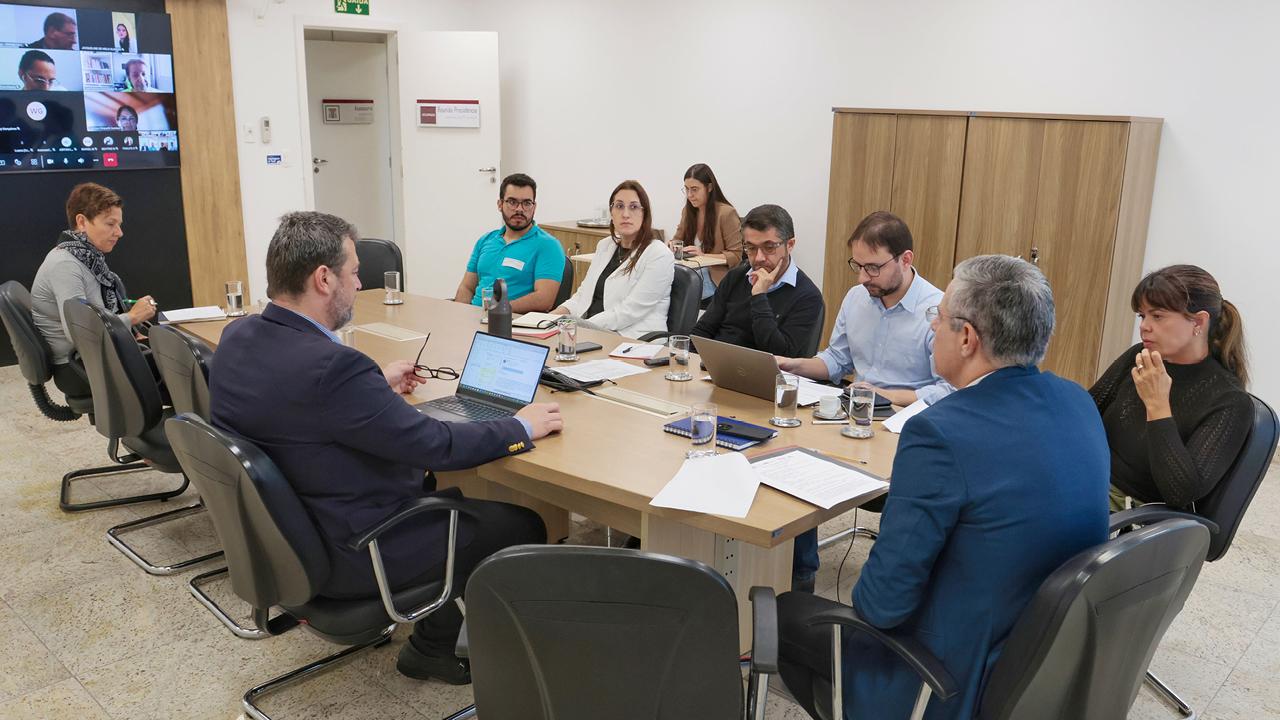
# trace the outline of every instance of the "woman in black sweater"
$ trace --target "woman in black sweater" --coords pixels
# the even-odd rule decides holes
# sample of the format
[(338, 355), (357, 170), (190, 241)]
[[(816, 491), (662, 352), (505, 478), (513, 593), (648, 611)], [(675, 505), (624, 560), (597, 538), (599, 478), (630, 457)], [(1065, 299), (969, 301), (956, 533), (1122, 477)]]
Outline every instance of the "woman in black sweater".
[(1209, 494), (1233, 463), (1248, 436), (1253, 416), (1253, 402), (1245, 389), (1248, 380), (1242, 324), (1237, 309), (1222, 297), (1214, 277), (1193, 265), (1175, 265), (1150, 273), (1137, 285), (1130, 304), (1139, 317), (1142, 342), (1123, 353), (1090, 390), (1101, 414), (1111, 450), (1111, 510), (1153, 502), (1194, 510), (1194, 503)]

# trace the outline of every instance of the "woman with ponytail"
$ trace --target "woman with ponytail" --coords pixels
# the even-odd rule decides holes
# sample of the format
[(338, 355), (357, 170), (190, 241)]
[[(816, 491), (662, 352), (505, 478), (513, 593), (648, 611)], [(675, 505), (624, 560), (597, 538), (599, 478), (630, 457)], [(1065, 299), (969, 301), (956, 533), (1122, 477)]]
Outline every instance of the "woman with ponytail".
[(1100, 412), (1111, 449), (1111, 510), (1153, 502), (1194, 510), (1194, 503), (1210, 493), (1234, 462), (1251, 429), (1254, 403), (1246, 391), (1248, 378), (1241, 316), (1234, 306), (1222, 298), (1217, 282), (1207, 271), (1192, 265), (1175, 265), (1147, 274), (1134, 290), (1130, 305), (1140, 318), (1141, 343), (1124, 352), (1090, 390)]

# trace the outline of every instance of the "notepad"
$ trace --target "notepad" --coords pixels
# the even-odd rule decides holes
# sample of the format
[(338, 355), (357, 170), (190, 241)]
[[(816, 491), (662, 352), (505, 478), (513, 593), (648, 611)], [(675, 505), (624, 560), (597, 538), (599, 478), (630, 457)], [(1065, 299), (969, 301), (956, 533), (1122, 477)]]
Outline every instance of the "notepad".
[(645, 360), (653, 358), (660, 352), (665, 349), (665, 345), (623, 342), (610, 353), (610, 357)]
[(513, 327), (546, 329), (558, 321), (569, 316), (563, 315), (557, 315), (548, 313), (536, 312), (531, 312), (512, 318), (512, 325)]

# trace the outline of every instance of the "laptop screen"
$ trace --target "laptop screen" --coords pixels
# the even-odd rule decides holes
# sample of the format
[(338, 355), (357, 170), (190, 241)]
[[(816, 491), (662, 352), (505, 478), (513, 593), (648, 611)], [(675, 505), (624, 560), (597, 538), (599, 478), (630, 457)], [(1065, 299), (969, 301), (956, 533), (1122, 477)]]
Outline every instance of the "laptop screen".
[(498, 337), (477, 331), (458, 385), (459, 394), (477, 396), (522, 406), (530, 403), (535, 395), (542, 370), (549, 352), (549, 348), (531, 343)]

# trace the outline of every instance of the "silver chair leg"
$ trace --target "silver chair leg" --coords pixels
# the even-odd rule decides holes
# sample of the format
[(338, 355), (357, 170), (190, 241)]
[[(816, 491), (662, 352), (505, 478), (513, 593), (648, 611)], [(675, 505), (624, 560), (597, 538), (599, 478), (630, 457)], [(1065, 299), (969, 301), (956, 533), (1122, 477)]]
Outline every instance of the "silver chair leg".
[(368, 649), (379, 647), (389, 642), (398, 625), (392, 624), (373, 639), (344, 649), (339, 652), (285, 674), (251, 689), (243, 696), (242, 705), (246, 716), (258, 720), (272, 720), (255, 705), (254, 701), (264, 695), (278, 690), (287, 685), (330, 667), (338, 662)]
[(474, 704), (452, 715), (448, 716), (445, 720), (463, 720), (476, 717), (476, 708)]
[(818, 547), (823, 548), (850, 535), (860, 535), (868, 538), (874, 541), (878, 538), (878, 533), (868, 528), (860, 527), (854, 527), (818, 541)]
[(843, 678), (842, 647), (842, 627), (837, 624), (832, 624), (831, 649), (832, 653), (831, 704), (831, 717), (837, 720), (843, 718), (843, 690), (842, 686)]
[(201, 589), (201, 585), (215, 578), (228, 574), (229, 569), (225, 567), (193, 577), (188, 584), (189, 590), (195, 599), (203, 605), (236, 636), (246, 639), (254, 640), (263, 639), (272, 635), (264, 629), (250, 628), (243, 627), (233, 619)]
[(765, 720), (769, 687), (770, 675), (762, 673), (752, 673), (749, 679), (747, 708), (750, 720)]
[(911, 716), (911, 720), (922, 720), (932, 692), (930, 686), (926, 683), (922, 681)]
[(1156, 692), (1159, 695), (1174, 705), (1176, 709), (1182, 716), (1188, 720), (1196, 720), (1198, 713), (1190, 707), (1188, 703), (1181, 698), (1152, 672), (1147, 671), (1145, 680)]
[(224, 555), (221, 551), (190, 559), (171, 565), (156, 565), (146, 560), (120, 539), (122, 534), (179, 518), (200, 513), (206, 510), (202, 503), (117, 525), (108, 530), (108, 541), (136, 564), (151, 575), (171, 575), (193, 565), (219, 558)]

